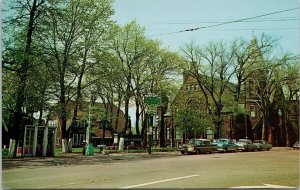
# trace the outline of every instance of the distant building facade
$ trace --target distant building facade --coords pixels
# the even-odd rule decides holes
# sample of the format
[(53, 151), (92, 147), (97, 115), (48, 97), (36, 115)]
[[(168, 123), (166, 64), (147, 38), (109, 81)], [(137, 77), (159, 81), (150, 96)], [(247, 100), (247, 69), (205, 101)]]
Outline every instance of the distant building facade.
[[(87, 103), (84, 105), (79, 107), (78, 112), (78, 117), (73, 121), (74, 103), (68, 103), (66, 111), (68, 113), (67, 122), (67, 131), (69, 131), (70, 136), (69, 138), (72, 143), (72, 147), (81, 147), (83, 142), (86, 138), (87, 127), (89, 126), (89, 120), (91, 127), (91, 141), (95, 146), (101, 144), (112, 145), (113, 141), (114, 135), (111, 131), (120, 132), (125, 128), (125, 122), (124, 115), (123, 111), (114, 105), (110, 105), (96, 102), (91, 106)], [(57, 130), (56, 141), (58, 146), (60, 146), (62, 141), (61, 136), (61, 129), (58, 115), (52, 114), (50, 122), (54, 122), (58, 124)]]

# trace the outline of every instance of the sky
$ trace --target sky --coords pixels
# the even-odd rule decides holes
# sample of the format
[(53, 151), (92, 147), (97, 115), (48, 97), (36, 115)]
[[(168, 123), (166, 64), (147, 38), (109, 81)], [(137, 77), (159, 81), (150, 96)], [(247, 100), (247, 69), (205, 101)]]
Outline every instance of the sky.
[[(211, 41), (219, 42), (220, 41), (228, 42), (240, 37), (246, 40), (250, 40), (253, 34), (258, 37), (263, 33), (279, 39), (279, 52), (287, 52), (296, 54), (300, 53), (300, 20), (299, 0), (115, 0), (114, 7), (115, 13), (112, 18), (119, 24), (123, 26), (133, 20), (135, 20), (141, 26), (145, 27), (145, 35), (150, 38), (160, 40), (164, 47), (170, 48), (170, 50), (177, 51), (187, 43), (194, 41), (200, 46), (205, 45)], [(266, 14), (294, 8), (298, 9), (249, 20), (246, 22), (240, 22), (189, 32), (176, 33), (179, 31), (195, 28), (214, 25), (219, 23), (242, 19)], [(134, 115), (135, 111), (133, 107), (129, 109), (132, 121), (132, 126), (134, 126), (135, 119)]]
[[(163, 47), (167, 47), (171, 50), (177, 51), (187, 43), (194, 41), (201, 46), (206, 44), (211, 41), (219, 42), (220, 41), (228, 42), (240, 37), (246, 40), (250, 40), (253, 34), (258, 37), (263, 33), (267, 34), (275, 38), (279, 38), (279, 49), (284, 52), (288, 52), (296, 54), (300, 54), (300, 41), (299, 37), (300, 29), (300, 13), (298, 0), (115, 0), (114, 5), (115, 14), (113, 18), (118, 24), (123, 25), (135, 19), (140, 26), (145, 27), (145, 35), (150, 38), (161, 40)], [(249, 20), (246, 22), (233, 23), (215, 27), (197, 30), (190, 32), (186, 32), (176, 33), (179, 31), (194, 28), (209, 26), (224, 22), (242, 19), (266, 14), (294, 8), (298, 9)]]

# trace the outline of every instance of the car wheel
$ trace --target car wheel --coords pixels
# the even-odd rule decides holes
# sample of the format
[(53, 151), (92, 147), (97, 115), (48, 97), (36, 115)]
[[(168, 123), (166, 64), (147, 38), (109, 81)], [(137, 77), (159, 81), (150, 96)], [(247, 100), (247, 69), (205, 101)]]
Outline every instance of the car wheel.
[(185, 151), (181, 151), (181, 154), (185, 154)]
[(198, 149), (196, 152), (197, 154), (201, 154), (201, 150)]
[(267, 151), (270, 151), (271, 148), (268, 148)]
[(227, 146), (224, 150), (226, 151), (224, 152), (228, 152)]

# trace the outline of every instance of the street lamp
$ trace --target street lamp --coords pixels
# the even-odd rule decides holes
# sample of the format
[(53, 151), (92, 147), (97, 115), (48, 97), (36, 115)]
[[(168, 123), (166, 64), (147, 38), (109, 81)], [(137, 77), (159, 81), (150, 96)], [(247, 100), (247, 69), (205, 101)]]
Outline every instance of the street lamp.
[(89, 105), (88, 118), (88, 126), (86, 132), (86, 143), (89, 144), (90, 144), (90, 139), (91, 125), (91, 105)]
[(153, 128), (152, 126), (148, 126), (148, 130), (147, 134), (148, 138), (148, 154), (151, 154), (152, 138), (152, 134)]
[[(167, 128), (170, 127), (168, 128), (172, 127), (172, 117), (171, 119), (172, 114), (170, 112), (166, 112), (168, 113), (164, 114), (165, 123), (165, 127)], [(171, 142), (171, 146), (173, 149), (173, 141), (174, 137), (172, 136), (174, 136), (173, 132), (173, 128), (171, 128), (171, 134), (172, 135)], [(167, 134), (167, 141), (168, 139), (168, 135), (170, 135), (170, 134)], [(168, 133), (169, 133), (168, 129), (167, 132)], [(169, 126), (167, 125), (170, 124)]]

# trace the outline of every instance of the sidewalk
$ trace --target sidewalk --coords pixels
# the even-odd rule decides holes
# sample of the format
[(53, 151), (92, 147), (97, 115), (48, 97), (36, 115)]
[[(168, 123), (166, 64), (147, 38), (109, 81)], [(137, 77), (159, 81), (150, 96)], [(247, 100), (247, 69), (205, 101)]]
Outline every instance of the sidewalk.
[(44, 167), (45, 166), (59, 166), (82, 165), (87, 165), (103, 163), (111, 163), (123, 161), (128, 161), (141, 160), (152, 159), (181, 156), (180, 152), (175, 151), (173, 152), (152, 152), (152, 154), (144, 153), (113, 153), (105, 155), (96, 153), (92, 156), (84, 156), (80, 154), (74, 153), (70, 153), (62, 155), (55, 157), (28, 157), (12, 159), (2, 159), (2, 170), (17, 168), (36, 168), (40, 166)]

